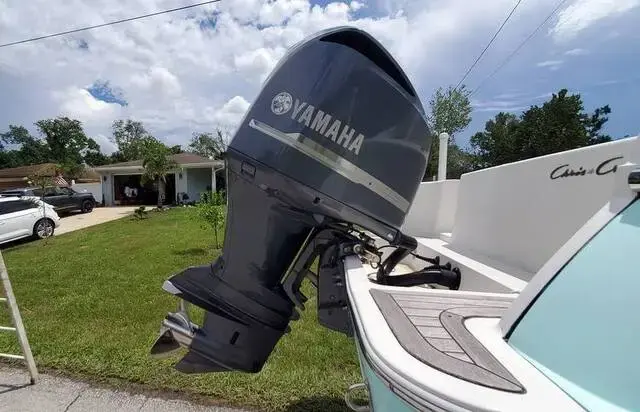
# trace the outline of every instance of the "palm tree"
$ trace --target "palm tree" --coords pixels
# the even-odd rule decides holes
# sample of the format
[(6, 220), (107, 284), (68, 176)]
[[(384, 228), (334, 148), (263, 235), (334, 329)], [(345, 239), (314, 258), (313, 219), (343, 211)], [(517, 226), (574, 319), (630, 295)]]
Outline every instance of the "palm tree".
[(149, 146), (146, 151), (143, 158), (143, 164), (144, 172), (141, 178), (142, 183), (151, 182), (156, 182), (158, 189), (158, 198), (157, 205), (158, 209), (162, 209), (165, 192), (166, 176), (169, 172), (177, 167), (177, 163), (170, 158), (171, 151), (163, 144), (157, 141), (157, 143)]

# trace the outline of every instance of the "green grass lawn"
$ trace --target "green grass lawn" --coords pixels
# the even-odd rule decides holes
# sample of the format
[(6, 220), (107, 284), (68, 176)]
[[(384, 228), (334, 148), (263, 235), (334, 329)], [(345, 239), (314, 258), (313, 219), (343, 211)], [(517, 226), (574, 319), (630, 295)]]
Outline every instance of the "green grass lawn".
[[(140, 221), (126, 218), (45, 240), (6, 248), (3, 253), (37, 364), (41, 368), (119, 385), (143, 384), (145, 388), (178, 391), (193, 395), (204, 395), (223, 404), (267, 410), (344, 411), (343, 393), (348, 385), (361, 381), (354, 344), (351, 339), (319, 326), (316, 320), (315, 299), (307, 285), (306, 292), (310, 299), (301, 321), (291, 322), (292, 332), (282, 338), (263, 370), (259, 374), (225, 373), (194, 375), (180, 374), (172, 368), (179, 356), (161, 360), (151, 358), (148, 354), (165, 314), (176, 309), (177, 299), (161, 289), (163, 281), (172, 274), (189, 266), (211, 262), (219, 252), (213, 250), (213, 235), (190, 217), (191, 209), (174, 209), (164, 213), (150, 213), (148, 219)], [(0, 334), (0, 352), (18, 352), (18, 347), (12, 334)], [(1, 316), (0, 324), (7, 324), (7, 316)]]

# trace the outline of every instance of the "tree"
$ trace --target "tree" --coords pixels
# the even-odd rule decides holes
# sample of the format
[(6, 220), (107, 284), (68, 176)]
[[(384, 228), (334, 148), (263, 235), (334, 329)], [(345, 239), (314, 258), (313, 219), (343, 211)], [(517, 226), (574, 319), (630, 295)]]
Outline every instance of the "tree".
[(607, 142), (612, 140), (610, 136), (601, 134), (600, 131), (604, 125), (608, 120), (608, 116), (606, 116), (612, 112), (608, 104), (604, 106), (596, 109), (592, 115), (584, 114), (582, 119), (587, 131), (589, 138), (589, 145)]
[(45, 188), (49, 186), (55, 186), (55, 182), (51, 176), (50, 170), (46, 167), (43, 167), (38, 169), (34, 170), (30, 176), (28, 176), (28, 185), (40, 189), (40, 197), (43, 215), (46, 215), (45, 209), (46, 205), (44, 200)]
[(476, 159), (474, 155), (459, 147), (455, 143), (449, 145), (448, 149), (447, 164), (447, 178), (452, 179), (459, 179), (461, 175), (476, 170)]
[(121, 152), (117, 151), (115, 151), (108, 156), (108, 163), (115, 163), (126, 162), (127, 160)]
[(539, 106), (532, 106), (519, 117), (505, 113), (499, 113), (496, 118), (487, 122), (484, 131), (475, 134), (470, 141), (481, 167), (490, 167), (512, 162), (609, 141), (611, 137), (600, 132), (612, 110), (608, 105), (597, 109), (591, 114), (585, 113), (580, 94), (569, 95), (567, 89), (561, 89), (557, 94), (553, 94), (550, 100)]
[(147, 132), (142, 122), (127, 119), (126, 121), (122, 120), (115, 120), (112, 125), (112, 129), (113, 135), (112, 140), (116, 145), (118, 149), (117, 154), (113, 156), (115, 160), (123, 162), (142, 159), (147, 151), (148, 147), (155, 145), (158, 141)]
[(175, 145), (170, 147), (169, 146), (169, 150), (171, 154), (178, 154), (183, 152), (181, 145)]
[(83, 162), (94, 166), (106, 163), (106, 158), (100, 151), (100, 147), (97, 142), (85, 134), (82, 124), (79, 120), (73, 119), (66, 117), (59, 117), (54, 119), (44, 119), (36, 122), (35, 124), (45, 139), (46, 144), (49, 150), (49, 156), (50, 160), (60, 165), (67, 177), (74, 178), (79, 177), (84, 168)]
[(2, 150), (4, 150), (6, 144), (15, 145), (21, 145), (36, 139), (31, 134), (27, 129), (22, 126), (9, 125), (9, 131), (0, 134), (0, 139), (2, 147)]
[(455, 140), (455, 135), (466, 128), (471, 120), (471, 104), (469, 98), (470, 93), (463, 84), (459, 89), (449, 86), (446, 90), (441, 87), (436, 90), (429, 102), (429, 111), (427, 118), (430, 129), (433, 134), (430, 157), (425, 175), (425, 180), (437, 174), (439, 155), (439, 134), (445, 132), (449, 134), (448, 161), (447, 177), (458, 178), (461, 174), (471, 171), (470, 166), (471, 162), (470, 155), (456, 145)]
[[(64, 117), (59, 117), (54, 119), (44, 119), (34, 123), (41, 135), (39, 139), (31, 135), (29, 131), (23, 126), (10, 125), (8, 131), (0, 134), (0, 167), (14, 167), (46, 163), (57, 163), (69, 178), (78, 177), (83, 168), (83, 162), (93, 166), (107, 163), (108, 159), (101, 153), (99, 145), (92, 139), (86, 136), (80, 121)], [(4, 150), (10, 146), (15, 148), (11, 150)]]
[(109, 158), (102, 153), (99, 146), (96, 141), (90, 138), (89, 140), (87, 149), (84, 154), (84, 161), (87, 165), (94, 166), (100, 166), (105, 165), (109, 163)]
[(88, 138), (84, 132), (80, 121), (66, 117), (60, 117), (53, 119), (45, 119), (37, 121), (35, 124), (40, 132), (44, 137), (50, 151), (51, 160), (58, 163), (67, 164), (81, 164), (83, 160), (82, 156), (82, 152), (87, 149), (88, 143)]
[(511, 162), (517, 158), (516, 139), (516, 135), (518, 131), (519, 121), (518, 117), (511, 113), (503, 113), (501, 112), (493, 119), (486, 122), (485, 127), (485, 131), (477, 133), (471, 137), (470, 142), (471, 146), (475, 148), (476, 164), (477, 168), (484, 168)]
[(159, 141), (158, 140), (146, 147), (146, 151), (143, 155), (143, 165), (144, 171), (141, 179), (142, 183), (153, 182), (157, 185), (158, 193), (158, 198), (157, 205), (158, 209), (162, 209), (165, 196), (166, 175), (172, 170), (176, 168), (177, 164), (170, 157), (171, 153), (169, 149)]
[(3, 149), (8, 145), (14, 145), (19, 147), (16, 150), (2, 151), (2, 156), (0, 156), (0, 167), (16, 167), (16, 166), (39, 164), (52, 161), (50, 150), (47, 143), (32, 136), (28, 130), (22, 126), (10, 125), (8, 131), (0, 134), (0, 139)]
[(201, 194), (201, 200), (196, 205), (197, 215), (209, 225), (213, 229), (215, 238), (215, 246), (217, 250), (220, 247), (219, 240), (219, 231), (223, 224), (225, 219), (225, 211), (226, 201), (223, 192), (205, 192)]
[(22, 165), (21, 159), (20, 159), (18, 151), (15, 150), (9, 151), (0, 150), (0, 169), (16, 167)]
[(466, 128), (471, 120), (471, 106), (469, 98), (470, 92), (464, 85), (457, 89), (451, 86), (445, 90), (441, 87), (436, 90), (429, 102), (430, 112), (427, 116), (428, 124), (435, 135), (446, 131), (451, 137), (450, 142), (455, 143), (455, 135)]
[(227, 136), (218, 128), (215, 133), (194, 133), (188, 147), (190, 152), (194, 153), (207, 158), (218, 159), (222, 159), (222, 153), (226, 152), (227, 144)]

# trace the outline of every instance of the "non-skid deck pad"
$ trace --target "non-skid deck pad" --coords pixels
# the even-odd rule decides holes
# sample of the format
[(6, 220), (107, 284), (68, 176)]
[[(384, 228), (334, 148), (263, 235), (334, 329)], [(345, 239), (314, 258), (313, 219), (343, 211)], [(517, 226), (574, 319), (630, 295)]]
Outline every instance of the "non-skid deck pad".
[(493, 298), (469, 296), (461, 297), (431, 296), (425, 293), (399, 292), (388, 292), (373, 288), (370, 293), (381, 311), (388, 325), (403, 348), (413, 356), (427, 365), (466, 381), (499, 390), (521, 393), (525, 391), (519, 381), (464, 327), (464, 319), (472, 317), (484, 317), (499, 318), (511, 302), (512, 298)]

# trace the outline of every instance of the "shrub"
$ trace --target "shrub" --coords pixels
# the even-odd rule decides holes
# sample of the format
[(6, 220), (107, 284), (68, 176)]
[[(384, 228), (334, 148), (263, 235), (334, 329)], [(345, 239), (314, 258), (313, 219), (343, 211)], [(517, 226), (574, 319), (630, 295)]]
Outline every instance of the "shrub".
[(215, 246), (218, 250), (220, 248), (219, 237), (219, 230), (224, 223), (226, 212), (226, 199), (223, 191), (218, 192), (203, 192), (200, 196), (200, 201), (196, 203), (196, 212), (200, 219), (204, 220), (207, 225), (213, 229), (215, 238)]
[(138, 219), (143, 219), (148, 217), (148, 211), (147, 211), (145, 206), (140, 206), (140, 207), (134, 210), (134, 216)]

